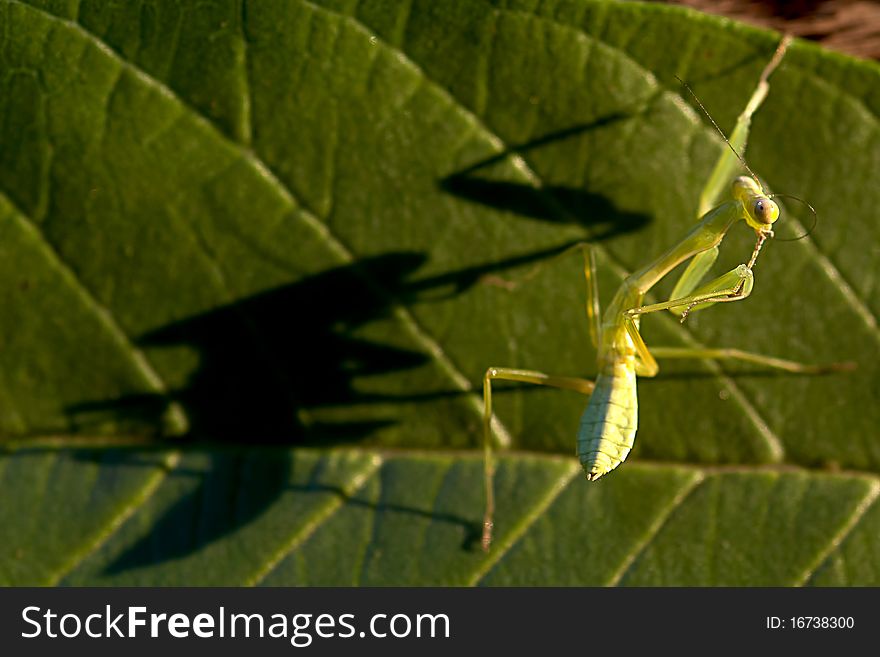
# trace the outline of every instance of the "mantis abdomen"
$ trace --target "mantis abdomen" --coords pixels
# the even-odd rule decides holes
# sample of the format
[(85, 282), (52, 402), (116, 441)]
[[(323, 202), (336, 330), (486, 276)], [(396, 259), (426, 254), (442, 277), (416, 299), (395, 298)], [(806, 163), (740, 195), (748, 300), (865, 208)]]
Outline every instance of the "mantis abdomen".
[(634, 358), (629, 357), (612, 362), (597, 378), (594, 389), (580, 422), (577, 443), (577, 453), (588, 480), (595, 480), (620, 465), (627, 457), (633, 445), (637, 427), (637, 403), (636, 378)]

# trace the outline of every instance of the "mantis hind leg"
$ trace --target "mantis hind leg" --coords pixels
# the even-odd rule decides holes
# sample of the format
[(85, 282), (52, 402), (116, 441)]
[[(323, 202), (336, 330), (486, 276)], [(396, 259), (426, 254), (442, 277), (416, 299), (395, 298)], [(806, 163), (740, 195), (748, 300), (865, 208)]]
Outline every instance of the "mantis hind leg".
[(834, 363), (821, 365), (809, 364), (764, 355), (733, 348), (689, 348), (667, 347), (653, 347), (652, 352), (654, 357), (664, 359), (686, 359), (737, 360), (757, 364), (765, 367), (798, 374), (822, 374), (841, 371), (849, 371), (856, 368), (856, 364), (851, 362)]
[(824, 364), (809, 364), (765, 355), (733, 348), (709, 348), (653, 347), (649, 350), (632, 318), (626, 317), (624, 321), (628, 333), (634, 344), (638, 359), (637, 370), (638, 376), (653, 377), (660, 371), (656, 359), (693, 359), (734, 360), (751, 363), (769, 368), (797, 374), (823, 374), (855, 370), (858, 364), (852, 362), (844, 362)]
[[(728, 141), (730, 148), (724, 148), (700, 194), (697, 217), (702, 217), (720, 202), (720, 200), (729, 194), (730, 182), (741, 169), (742, 164), (739, 158), (733, 151), (743, 156), (746, 148), (752, 117), (764, 101), (769, 91), (768, 78), (779, 65), (791, 41), (791, 37), (787, 34), (780, 42), (776, 50), (762, 72), (758, 82), (746, 106), (737, 119), (736, 125)], [(671, 295), (673, 299), (688, 295), (698, 286), (718, 256), (718, 246), (695, 255), (677, 282)], [(679, 316), (684, 312), (683, 308), (677, 307), (669, 310)]]
[(601, 318), (595, 260), (595, 254), (592, 246), (586, 242), (577, 242), (565, 248), (536, 265), (520, 278), (515, 280), (499, 279), (502, 286), (509, 290), (515, 289), (520, 285), (533, 279), (551, 263), (577, 250), (582, 251), (584, 259), (584, 273), (586, 284), (586, 298), (585, 306), (591, 340), (594, 347), (598, 347), (601, 333), (600, 322)]
[(598, 348), (601, 340), (601, 315), (598, 291), (598, 283), (596, 274), (595, 255), (593, 248), (585, 243), (581, 246), (584, 256), (584, 271), (586, 283), (586, 312), (589, 326), (591, 341), (594, 347)]
[(780, 64), (792, 39), (790, 35), (784, 35), (771, 58), (765, 66), (746, 106), (740, 114), (728, 141), (730, 148), (725, 148), (719, 157), (711, 174), (701, 193), (698, 208), (698, 216), (702, 216), (717, 204), (726, 195), (732, 178), (738, 174), (742, 167), (740, 159), (733, 151), (744, 157), (750, 130), (752, 117), (765, 100), (769, 91), (768, 79)]
[(486, 504), (482, 534), (482, 546), (484, 551), (488, 551), (492, 538), (494, 510), (494, 491), (493, 487), (494, 467), (492, 440), (492, 381), (496, 379), (542, 385), (571, 390), (587, 395), (591, 394), (595, 386), (594, 382), (580, 378), (549, 375), (538, 371), (496, 367), (489, 367), (486, 372), (483, 379), (484, 407), (484, 473)]

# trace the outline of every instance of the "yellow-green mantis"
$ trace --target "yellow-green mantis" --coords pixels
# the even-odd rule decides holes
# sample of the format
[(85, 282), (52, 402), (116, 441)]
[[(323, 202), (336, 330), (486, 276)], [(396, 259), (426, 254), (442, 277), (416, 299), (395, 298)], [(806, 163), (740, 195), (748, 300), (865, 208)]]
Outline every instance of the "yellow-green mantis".
[[(679, 241), (647, 265), (627, 277), (600, 319), (595, 270), (591, 250), (584, 248), (587, 289), (586, 306), (592, 340), (597, 349), (598, 373), (596, 380), (550, 375), (538, 371), (496, 367), (489, 367), (484, 376), (484, 443), (486, 499), (482, 544), (487, 551), (491, 541), (494, 510), (492, 440), (492, 381), (498, 379), (563, 388), (591, 395), (578, 430), (577, 453), (588, 480), (596, 480), (620, 465), (632, 449), (637, 428), (636, 376), (654, 377), (659, 371), (656, 358), (736, 359), (796, 373), (817, 373), (835, 369), (845, 369), (845, 365), (814, 366), (733, 349), (647, 347), (639, 331), (640, 316), (667, 309), (684, 321), (690, 312), (716, 304), (742, 300), (751, 294), (754, 282), (753, 269), (765, 240), (773, 236), (772, 226), (779, 216), (779, 206), (769, 197), (739, 154), (744, 151), (751, 119), (769, 91), (768, 78), (781, 61), (791, 39), (784, 37), (762, 75), (727, 144), (730, 148), (721, 155), (701, 195), (699, 208), (700, 220)], [(700, 283), (718, 256), (719, 246), (727, 231), (741, 220), (756, 233), (756, 244), (748, 261), (700, 287)], [(679, 264), (691, 259), (667, 301), (642, 306), (645, 294)], [(713, 207), (741, 165), (752, 175), (733, 178), (732, 199)]]

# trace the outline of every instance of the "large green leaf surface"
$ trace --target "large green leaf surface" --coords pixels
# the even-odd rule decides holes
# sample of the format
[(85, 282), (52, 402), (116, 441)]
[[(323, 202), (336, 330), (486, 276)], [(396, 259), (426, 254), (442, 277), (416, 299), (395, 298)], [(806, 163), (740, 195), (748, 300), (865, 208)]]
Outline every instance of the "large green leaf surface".
[[(598, 482), (586, 483), (572, 454), (583, 399), (577, 393), (501, 385), (495, 397), (500, 431), (512, 443), (498, 464), (496, 540), (488, 555), (479, 550), (482, 490), (480, 380), (490, 364), (589, 377), (596, 371), (585, 319), (582, 264), (575, 255), (552, 259), (528, 283), (506, 285), (576, 240), (594, 243), (604, 304), (624, 276), (679, 239), (695, 218), (700, 190), (724, 145), (676, 79), (686, 79), (720, 125), (731, 130), (779, 36), (683, 10), (635, 3), (564, 1), (217, 0), (200, 3), (0, 0), (0, 431), (7, 447), (0, 459), (0, 582), (5, 584), (168, 585), (466, 585), (880, 585), (880, 458), (877, 325), (880, 69), (800, 42), (791, 45), (754, 120), (747, 158), (773, 190), (805, 197), (817, 210), (818, 224), (805, 240), (771, 242), (759, 260), (752, 297), (695, 314), (682, 326), (672, 316), (647, 316), (642, 331), (649, 345), (725, 345), (813, 363), (857, 361), (856, 371), (822, 376), (778, 375), (745, 365), (696, 361), (664, 365), (658, 378), (639, 381), (640, 429), (630, 461)], [(719, 270), (747, 259), (753, 238), (742, 227), (726, 238)], [(789, 202), (777, 236), (794, 237), (812, 224), (801, 203)], [(673, 283), (663, 280), (651, 298), (664, 299)]]

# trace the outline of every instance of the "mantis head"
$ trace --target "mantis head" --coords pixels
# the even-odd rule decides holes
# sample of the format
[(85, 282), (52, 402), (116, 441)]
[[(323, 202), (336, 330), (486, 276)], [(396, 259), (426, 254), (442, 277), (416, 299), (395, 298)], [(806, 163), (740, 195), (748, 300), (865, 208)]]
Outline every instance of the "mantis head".
[(780, 213), (778, 204), (766, 195), (757, 181), (747, 176), (739, 176), (734, 181), (732, 187), (733, 195), (742, 205), (746, 221), (756, 232), (772, 234), (772, 225), (778, 218)]

